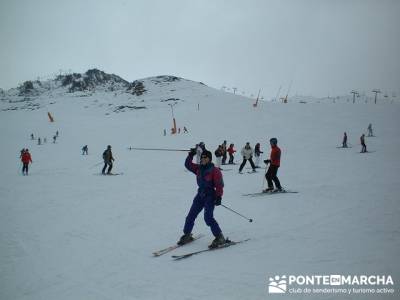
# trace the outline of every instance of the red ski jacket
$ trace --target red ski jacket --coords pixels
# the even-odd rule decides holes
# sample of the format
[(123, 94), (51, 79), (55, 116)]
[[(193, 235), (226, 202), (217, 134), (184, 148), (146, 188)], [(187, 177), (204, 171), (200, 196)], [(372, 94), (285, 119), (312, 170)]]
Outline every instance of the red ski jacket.
[(208, 196), (218, 196), (222, 197), (224, 184), (223, 177), (221, 172), (219, 168), (215, 167), (213, 163), (208, 163), (210, 164), (204, 166), (202, 165), (192, 163), (193, 157), (192, 155), (188, 155), (185, 161), (185, 167), (190, 171), (196, 175), (197, 179), (197, 183), (199, 187), (198, 192)]
[(21, 160), (23, 163), (27, 163), (32, 162), (31, 156), (29, 152), (24, 152), (22, 155)]
[(280, 149), (278, 146), (274, 145), (271, 150), (270, 156), (271, 164), (272, 165), (279, 167), (280, 165), (281, 150)]
[(227, 150), (228, 153), (232, 155), (232, 154), (236, 152), (236, 151), (233, 147), (229, 147)]

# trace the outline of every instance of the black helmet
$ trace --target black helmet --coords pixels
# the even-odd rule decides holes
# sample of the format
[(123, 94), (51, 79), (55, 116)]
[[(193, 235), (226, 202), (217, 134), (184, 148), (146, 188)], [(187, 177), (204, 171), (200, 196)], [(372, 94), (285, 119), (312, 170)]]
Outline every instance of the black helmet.
[(276, 139), (278, 138), (273, 137), (275, 138), (271, 138), (270, 141), (270, 143), (273, 145), (277, 145), (278, 140)]

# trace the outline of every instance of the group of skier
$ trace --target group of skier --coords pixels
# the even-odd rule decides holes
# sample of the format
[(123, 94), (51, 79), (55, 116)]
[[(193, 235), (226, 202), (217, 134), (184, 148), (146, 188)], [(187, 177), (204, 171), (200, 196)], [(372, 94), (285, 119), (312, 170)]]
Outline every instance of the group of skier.
[[(215, 159), (215, 163), (217, 167), (221, 170), (221, 165), (234, 165), (234, 154), (237, 152), (233, 143), (230, 144), (228, 148), (227, 143), (225, 139), (222, 144), (218, 145), (217, 149), (214, 151)], [(262, 152), (260, 149), (260, 143), (256, 144), (254, 149), (251, 147), (249, 141), (242, 149), (240, 153), (243, 158), (243, 160), (239, 168), (239, 173), (242, 173), (243, 168), (248, 160), (254, 172), (255, 169), (259, 167)], [(201, 142), (195, 146), (197, 159), (196, 162), (198, 165), (200, 162), (201, 153), (205, 150), (204, 142)], [(256, 161), (253, 161), (253, 156), (255, 157)], [(229, 154), (229, 159), (227, 163), (227, 161)]]
[[(363, 133), (360, 138), (360, 141), (361, 149), (360, 153), (364, 153), (368, 152), (367, 149), (367, 147), (365, 141), (365, 134)], [(347, 132), (344, 132), (342, 142), (342, 148), (347, 148), (349, 147), (347, 143), (348, 139)], [(368, 126), (367, 130), (368, 132), (368, 137), (372, 137), (374, 136), (373, 133), (372, 125), (371, 122)]]
[[(215, 206), (221, 205), (224, 185), (223, 176), (218, 162), (215, 166), (212, 162), (212, 153), (206, 149), (204, 142), (201, 142), (190, 150), (185, 161), (185, 166), (188, 170), (196, 175), (198, 189), (184, 223), (183, 234), (177, 243), (179, 245), (183, 245), (194, 240), (192, 233), (195, 220), (200, 212), (204, 209), (204, 218), (206, 225), (210, 227), (214, 239), (208, 248), (215, 248), (219, 247), (227, 242), (218, 223), (215, 219), (213, 214)], [(279, 192), (283, 191), (277, 173), (280, 165), (281, 151), (277, 144), (278, 142), (277, 138), (270, 138), (271, 151), (269, 159), (263, 161), (269, 166), (265, 176), (268, 186), (263, 192)], [(243, 157), (243, 161), (239, 169), (240, 173), (248, 159), (255, 172), (255, 166), (252, 160), (253, 150), (250, 145), (250, 143), (246, 143), (241, 152)], [(226, 141), (215, 150), (217, 161), (220, 157), (223, 163), (223, 157), (224, 145), (226, 148)], [(259, 157), (263, 153), (260, 149), (260, 144), (256, 145)], [(197, 156), (198, 163), (193, 163), (194, 156)], [(232, 149), (234, 145), (231, 143)]]
[[(198, 186), (198, 189), (184, 223), (183, 230), (183, 234), (177, 243), (179, 245), (183, 245), (194, 240), (192, 233), (195, 221), (200, 212), (204, 209), (204, 218), (206, 225), (210, 227), (214, 239), (209, 246), (210, 249), (219, 247), (230, 241), (225, 238), (219, 225), (214, 216), (214, 212), (215, 206), (221, 205), (224, 187), (224, 183), (221, 166), (227, 164), (234, 164), (234, 155), (236, 151), (232, 142), (227, 148), (227, 142), (225, 139), (222, 144), (218, 146), (214, 153), (216, 157), (216, 164), (212, 164), (212, 153), (206, 149), (204, 142), (201, 142), (189, 151), (185, 161), (185, 165), (186, 169), (195, 174)], [(265, 193), (280, 192), (284, 192), (277, 176), (281, 158), (281, 150), (278, 146), (278, 141), (275, 137), (268, 140), (271, 148), (269, 158), (263, 161), (269, 167), (265, 174), (265, 179), (267, 183), (267, 188), (262, 191)], [(263, 153), (259, 142), (256, 144), (254, 150), (251, 146), (248, 141), (240, 152), (243, 159), (239, 169), (240, 175), (248, 160), (254, 173), (258, 167)], [(110, 144), (103, 153), (104, 165), (101, 172), (104, 175), (111, 175), (114, 159)], [(28, 164), (33, 162), (28, 149), (22, 149), (20, 158), (23, 164), (22, 171), (24, 175), (28, 175)], [(362, 147), (362, 152), (366, 152), (365, 135), (363, 134), (360, 139)], [(343, 148), (347, 148), (347, 134), (345, 131), (342, 144)], [(86, 144), (82, 149), (83, 155), (88, 153), (88, 147)], [(368, 128), (368, 135), (373, 136), (371, 123)], [(196, 155), (196, 163), (192, 162)], [(229, 160), (226, 164), (226, 162), (229, 154)], [(253, 155), (255, 158), (255, 164), (253, 160)]]
[[(171, 135), (178, 133), (179, 134), (181, 133), (181, 129), (180, 127), (176, 129), (175, 128), (171, 128)], [(183, 128), (183, 133), (187, 133), (189, 132), (187, 128), (186, 127), (185, 125)], [(165, 136), (167, 135), (167, 131), (165, 128), (163, 131), (163, 135)]]
[[(216, 157), (216, 163), (219, 168), (220, 168), (222, 163), (222, 165), (229, 164), (234, 164), (234, 154), (236, 151), (234, 148), (234, 144), (231, 143), (228, 148), (227, 146), (227, 142), (225, 139), (222, 144), (218, 146), (214, 153)], [(227, 164), (226, 161), (229, 154), (229, 160)]]
[[(20, 158), (22, 165), (22, 174), (24, 175), (28, 175), (29, 168), (29, 164), (32, 163), (32, 158), (28, 148), (23, 148), (20, 152)], [(55, 141), (59, 134), (58, 130), (57, 129), (56, 133), (53, 138), (53, 142), (55, 143)], [(42, 140), (39, 136), (37, 139), (37, 144), (40, 145), (42, 144)], [(35, 137), (33, 133), (32, 132), (30, 136), (31, 140), (35, 140)], [(47, 143), (47, 139), (45, 138), (43, 138), (43, 143)]]
[[(47, 139), (45, 136), (43, 139), (40, 137), (38, 137), (37, 140), (37, 145), (47, 144), (45, 143), (47, 143)], [(55, 134), (54, 136), (53, 134), (53, 141), (54, 145), (56, 143), (56, 139), (57, 139), (59, 135), (59, 131), (57, 130)], [(30, 136), (32, 141), (33, 140), (35, 139), (35, 138), (33, 133), (32, 132)]]

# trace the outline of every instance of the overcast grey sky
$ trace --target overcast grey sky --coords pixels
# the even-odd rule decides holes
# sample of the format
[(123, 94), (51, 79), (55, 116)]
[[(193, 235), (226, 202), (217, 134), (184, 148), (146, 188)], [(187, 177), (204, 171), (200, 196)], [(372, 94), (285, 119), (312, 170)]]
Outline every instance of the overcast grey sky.
[(400, 90), (400, 1), (394, 0), (190, 0), (70, 0), (66, 1), (50, 0), (0, 0), (0, 88), (7, 89), (13, 87), (24, 81), (65, 71), (82, 72), (95, 67), (107, 72), (116, 74), (129, 81), (155, 75), (174, 75), (201, 82), (214, 87), (237, 87), (240, 92), (257, 94), (259, 87), (265, 97), (274, 97), (281, 85), (284, 92), (293, 81), (291, 93), (319, 96), (347, 94), (353, 89), (370, 93), (371, 89), (378, 88), (391, 94)]

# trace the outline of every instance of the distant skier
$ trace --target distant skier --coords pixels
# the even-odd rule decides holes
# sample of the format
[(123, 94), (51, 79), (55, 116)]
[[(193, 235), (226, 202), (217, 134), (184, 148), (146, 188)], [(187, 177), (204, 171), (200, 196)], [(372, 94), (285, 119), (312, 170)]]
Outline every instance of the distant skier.
[(23, 175), (28, 175), (28, 169), (29, 163), (32, 163), (32, 159), (28, 149), (24, 149), (23, 153), (22, 151), (21, 154), (21, 161), (23, 164), (23, 166), (22, 171)]
[(197, 183), (199, 187), (188, 214), (186, 218), (183, 230), (184, 233), (177, 243), (179, 245), (183, 245), (193, 240), (192, 233), (195, 220), (200, 212), (204, 209), (204, 218), (205, 222), (210, 228), (215, 238), (209, 246), (209, 248), (215, 248), (225, 243), (226, 241), (218, 224), (213, 215), (215, 206), (221, 205), (221, 201), (223, 193), (223, 189), (224, 185), (222, 173), (212, 162), (212, 153), (206, 150), (205, 149), (201, 155), (201, 164), (195, 164), (192, 162), (194, 154), (196, 156), (196, 149), (192, 148), (185, 161), (185, 167), (196, 175), (197, 179)]
[(58, 137), (59, 135), (59, 131), (57, 129), (56, 134), (55, 136)]
[(215, 153), (216, 159), (216, 165), (221, 171), (221, 165), (223, 157), (223, 150), (222, 145), (219, 145), (217, 149), (216, 149), (214, 153)]
[(163, 130), (163, 135), (166, 136), (166, 129)]
[(361, 149), (361, 153), (363, 153), (367, 152), (367, 148), (365, 142), (365, 134), (361, 134), (363, 135), (360, 137), (360, 142), (362, 147)]
[(243, 160), (239, 168), (239, 173), (241, 174), (244, 167), (247, 161), (249, 161), (253, 170), (253, 172), (256, 172), (256, 168), (252, 159), (253, 155), (253, 150), (248, 141), (244, 147), (243, 147), (241, 151), (241, 155), (243, 156)]
[(34, 134), (32, 132), (31, 136), (31, 140), (34, 140)]
[(234, 148), (234, 144), (232, 143), (227, 150), (227, 151), (229, 155), (229, 160), (228, 164), (234, 164), (234, 154), (236, 151)]
[(367, 130), (368, 128), (368, 137), (372, 137), (373, 135), (372, 124), (371, 123), (369, 124)]
[(264, 160), (264, 163), (269, 164), (269, 167), (265, 176), (266, 179), (268, 184), (268, 188), (267, 188), (262, 192), (269, 192), (274, 191), (274, 188), (273, 183), (275, 183), (276, 191), (282, 191), (282, 188), (279, 180), (277, 176), (278, 169), (280, 166), (281, 151), (279, 147), (277, 145), (277, 138), (271, 138), (270, 141), (271, 148), (270, 159)]
[(107, 175), (110, 175), (113, 165), (114, 158), (113, 157), (111, 149), (111, 145), (108, 145), (106, 150), (103, 153), (104, 166), (102, 170), (102, 174), (105, 175), (107, 174), (105, 172), (107, 167), (108, 165)]
[(38, 141), (38, 145), (41, 145), (41, 138), (39, 136)]
[(56, 143), (57, 135), (54, 135), (53, 138), (53, 143), (55, 144)]
[(188, 133), (188, 131), (186, 127), (185, 128), (185, 125), (183, 129), (184, 133)]
[(226, 164), (227, 154), (227, 142), (225, 139), (221, 146), (222, 148), (221, 147), (222, 151), (222, 165), (225, 165)]
[(343, 148), (347, 148), (348, 147), (347, 142), (347, 134), (348, 133), (344, 132), (343, 141), (342, 142), (342, 146)]
[(260, 149), (260, 143), (257, 143), (255, 146), (255, 151), (254, 149), (255, 157), (255, 164), (256, 168), (259, 168), (259, 165), (262, 152), (263, 153)]
[(86, 145), (82, 147), (82, 155), (88, 155), (88, 145)]

